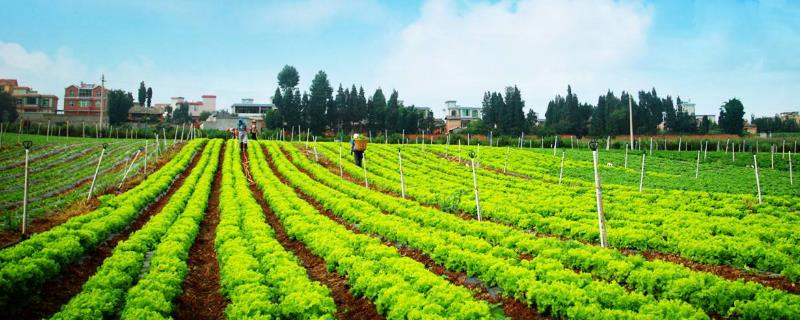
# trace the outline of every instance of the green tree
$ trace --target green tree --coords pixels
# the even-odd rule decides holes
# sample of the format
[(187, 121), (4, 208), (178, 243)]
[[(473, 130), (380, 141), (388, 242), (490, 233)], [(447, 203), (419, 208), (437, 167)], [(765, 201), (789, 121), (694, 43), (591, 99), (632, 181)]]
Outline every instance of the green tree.
[(0, 90), (0, 122), (14, 122), (18, 117), (18, 113), (16, 109), (16, 104), (15, 100), (11, 94), (3, 90)]
[(324, 71), (319, 71), (314, 78), (309, 89), (310, 93), (307, 104), (308, 123), (309, 127), (314, 134), (317, 135), (323, 134), (326, 128), (327, 121), (326, 118), (326, 112), (329, 103), (332, 99), (332, 94), (333, 90), (331, 87), (326, 74)]
[(189, 107), (188, 102), (182, 102), (177, 108), (177, 109), (173, 111), (172, 119), (174, 123), (187, 123), (191, 122), (191, 117), (189, 114)]
[(379, 87), (367, 103), (366, 114), (367, 126), (368, 130), (373, 131), (382, 131), (384, 123), (383, 119), (383, 115), (386, 109), (386, 105), (387, 105), (385, 96)]
[(146, 106), (147, 90), (144, 82), (142, 80), (138, 89), (138, 101), (140, 106)]
[(147, 107), (150, 108), (151, 106), (153, 92), (151, 87), (149, 87), (147, 88), (146, 97)]
[(708, 134), (710, 130), (711, 125), (711, 121), (708, 118), (708, 116), (703, 116), (700, 124), (699, 133), (704, 134)]
[(529, 129), (527, 131), (529, 132), (533, 132), (534, 128), (538, 125), (539, 120), (538, 119), (538, 115), (533, 109), (529, 109), (526, 115), (526, 122)]
[(108, 91), (107, 95), (108, 111), (109, 122), (112, 124), (119, 124), (128, 120), (128, 112), (133, 106), (133, 97), (131, 93), (118, 89)]
[(265, 124), (268, 129), (282, 129), (283, 127), (283, 122), (281, 118), (279, 113), (275, 110), (267, 110), (267, 111), (264, 115), (264, 120)]
[(399, 102), (398, 93), (396, 90), (393, 90), (387, 103), (386, 108), (384, 112), (384, 129), (390, 132), (395, 132), (399, 126), (399, 112), (400, 106)]
[(719, 125), (724, 133), (735, 134), (742, 134), (744, 125), (744, 121), (743, 118), (745, 113), (744, 110), (743, 105), (740, 100), (733, 98), (724, 103), (720, 108)]
[(297, 126), (302, 124), (302, 102), (300, 92), (295, 88), (299, 82), (299, 75), (296, 69), (292, 66), (286, 65), (279, 73), (277, 77), (279, 86), (273, 99), (273, 102), (286, 125), (293, 126)]
[(211, 116), (211, 112), (207, 111), (204, 111), (200, 113), (199, 117), (200, 121), (205, 121)]
[(299, 73), (294, 67), (289, 65), (285, 65), (278, 75), (278, 79), (279, 87), (283, 89), (284, 88), (294, 88), (298, 85), (299, 81)]

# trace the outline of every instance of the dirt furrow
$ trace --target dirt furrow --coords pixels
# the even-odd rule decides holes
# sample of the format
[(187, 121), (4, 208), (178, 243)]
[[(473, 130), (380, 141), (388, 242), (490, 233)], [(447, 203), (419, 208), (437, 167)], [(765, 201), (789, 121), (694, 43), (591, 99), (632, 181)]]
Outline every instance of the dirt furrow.
[[(300, 259), (301, 263), (307, 270), (311, 279), (321, 282), (331, 290), (331, 294), (337, 306), (336, 318), (341, 319), (383, 319), (376, 309), (373, 303), (364, 297), (355, 297), (350, 293), (347, 279), (335, 273), (328, 271), (325, 262), (322, 258), (315, 255), (302, 243), (289, 237), (278, 218), (268, 205), (261, 192), (255, 184), (250, 184), (251, 190), (257, 201), (261, 205), (266, 217), (266, 221), (275, 231), (277, 240), (285, 249), (290, 251)], [(267, 157), (271, 169), (279, 178), (284, 179), (277, 172), (271, 159)], [(247, 173), (250, 176), (249, 169)]]
[(219, 204), (223, 162), (225, 151), (225, 144), (223, 144), (219, 154), (218, 167), (212, 185), (212, 190), (203, 220), (200, 227), (200, 231), (190, 251), (187, 263), (189, 272), (184, 280), (182, 293), (177, 299), (173, 314), (174, 319), (220, 319), (224, 318), (223, 312), (228, 302), (220, 293), (219, 267), (214, 242), (220, 213)]

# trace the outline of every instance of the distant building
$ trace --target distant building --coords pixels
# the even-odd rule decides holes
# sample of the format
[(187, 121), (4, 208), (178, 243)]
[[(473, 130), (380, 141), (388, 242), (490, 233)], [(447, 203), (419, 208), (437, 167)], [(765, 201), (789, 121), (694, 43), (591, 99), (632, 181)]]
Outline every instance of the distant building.
[(271, 103), (255, 103), (253, 98), (243, 98), (240, 103), (235, 103), (231, 106), (231, 110), (233, 114), (249, 118), (257, 118), (261, 119), (266, 112), (275, 108), (275, 106)]
[(798, 123), (800, 123), (800, 112), (795, 111), (793, 112), (781, 112), (779, 115), (781, 119), (785, 121), (789, 120), (793, 120)]
[(689, 100), (685, 100), (687, 101), (681, 101), (681, 104), (678, 105), (678, 110), (683, 111), (691, 115), (695, 115), (695, 103), (694, 103)]
[(744, 127), (745, 132), (749, 134), (755, 135), (758, 134), (758, 128), (756, 125), (752, 124), (745, 124)]
[[(203, 95), (201, 101), (190, 101), (180, 96), (171, 98), (171, 102), (168, 106), (172, 107), (173, 111), (177, 109), (181, 103), (186, 103), (189, 107), (189, 115), (194, 118), (198, 118), (202, 112), (206, 112), (213, 113), (216, 109), (216, 95)], [(158, 104), (155, 106), (160, 106), (163, 104)]]
[(455, 100), (449, 100), (445, 102), (445, 107), (446, 116), (445, 114), (446, 131), (450, 132), (457, 129), (465, 128), (472, 121), (481, 119), (482, 115), (481, 110), (483, 109), (476, 107), (462, 107), (457, 104)]
[(19, 86), (17, 80), (13, 79), (0, 79), (0, 89), (11, 94), (15, 101), (16, 108), (19, 114), (30, 113), (57, 113), (57, 107), (58, 97), (54, 95), (49, 95), (41, 94), (29, 87), (23, 87)]
[(128, 121), (137, 122), (161, 122), (164, 120), (164, 116), (165, 110), (161, 107), (153, 107), (147, 108), (146, 106), (142, 106), (138, 103), (134, 103), (133, 107), (129, 109), (128, 114)]
[(708, 115), (701, 115), (695, 114), (695, 118), (699, 126), (702, 123), (703, 117), (707, 117), (710, 122), (716, 124), (717, 122), (717, 115), (712, 115), (714, 114)]
[(101, 111), (101, 98), (103, 95), (103, 87), (95, 84), (89, 84), (81, 82), (80, 85), (71, 85), (65, 88), (64, 107), (64, 114), (69, 115), (95, 115), (99, 116)]

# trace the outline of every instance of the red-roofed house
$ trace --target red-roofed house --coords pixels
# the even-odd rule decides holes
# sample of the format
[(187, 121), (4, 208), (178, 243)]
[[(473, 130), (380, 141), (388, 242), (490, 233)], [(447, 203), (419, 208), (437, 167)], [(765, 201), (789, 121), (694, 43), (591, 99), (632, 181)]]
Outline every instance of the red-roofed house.
[(81, 82), (80, 85), (71, 85), (65, 88), (64, 107), (64, 113), (67, 115), (100, 115), (101, 107), (101, 98), (103, 94), (103, 89), (101, 86), (94, 84), (88, 84)]
[(54, 95), (41, 94), (29, 87), (24, 87), (18, 86), (17, 80), (13, 79), (0, 79), (0, 89), (9, 93), (10, 93), (15, 100), (17, 112), (21, 114), (28, 113), (56, 113), (58, 97)]

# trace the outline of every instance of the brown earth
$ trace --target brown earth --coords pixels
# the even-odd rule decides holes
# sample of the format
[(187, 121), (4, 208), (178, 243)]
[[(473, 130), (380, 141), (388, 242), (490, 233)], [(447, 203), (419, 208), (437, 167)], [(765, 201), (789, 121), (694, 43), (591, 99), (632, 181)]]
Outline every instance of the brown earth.
[[(257, 201), (262, 207), (265, 214), (267, 223), (275, 230), (277, 240), (287, 250), (291, 252), (300, 259), (301, 263), (307, 270), (311, 279), (321, 282), (331, 290), (331, 294), (337, 306), (336, 318), (341, 319), (383, 319), (372, 302), (364, 297), (354, 297), (349, 291), (349, 286), (345, 277), (328, 271), (325, 261), (311, 252), (305, 245), (289, 236), (275, 214), (268, 205), (261, 192), (256, 185), (251, 183), (250, 188)], [(282, 181), (286, 182), (283, 176), (279, 175), (271, 158), (267, 157), (270, 168)], [(249, 168), (245, 167), (246, 174), (250, 176)], [(244, 153), (243, 155), (244, 162), (249, 163)]]
[(219, 206), (220, 189), (222, 177), (222, 168), (226, 145), (223, 144), (219, 154), (218, 167), (213, 181), (211, 193), (203, 220), (200, 227), (200, 231), (190, 251), (187, 263), (189, 272), (184, 280), (182, 293), (176, 300), (173, 315), (174, 319), (224, 319), (224, 311), (228, 302), (222, 295), (220, 290), (219, 267), (214, 242), (220, 213)]

